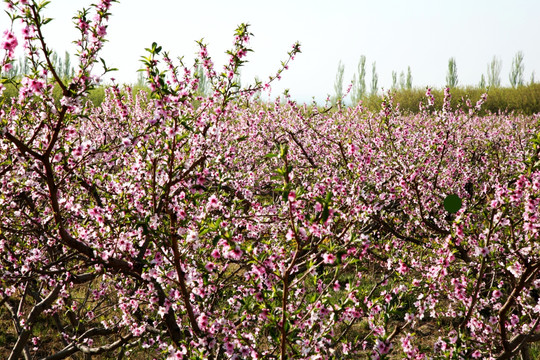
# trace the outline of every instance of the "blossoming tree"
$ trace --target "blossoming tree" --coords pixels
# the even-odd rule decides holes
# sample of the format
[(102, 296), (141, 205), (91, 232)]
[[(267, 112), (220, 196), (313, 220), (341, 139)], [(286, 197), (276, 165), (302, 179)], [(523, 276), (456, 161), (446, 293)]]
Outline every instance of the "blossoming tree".
[[(418, 115), (403, 115), (388, 97), (379, 113), (366, 112), (361, 106), (330, 111), (290, 101), (266, 103), (254, 96), (280, 75), (301, 48), (296, 43), (279, 71), (266, 82), (243, 88), (234, 80), (249, 51), (249, 26), (237, 28), (227, 64), (217, 71), (202, 41), (193, 67), (173, 63), (159, 45), (152, 44), (144, 61), (150, 92), (132, 95), (130, 90), (109, 86), (103, 103), (95, 108), (84, 98), (99, 79), (92, 71), (106, 37), (111, 0), (103, 0), (76, 15), (80, 64), (74, 78), (65, 83), (55, 72), (43, 34), (45, 3), (8, 0), (7, 5), (12, 21), (23, 20), (22, 40), (9, 29), (3, 39), (2, 69), (9, 69), (20, 39), (33, 72), (21, 79), (1, 79), (17, 88), (18, 97), (2, 99), (0, 110), (0, 306), (12, 323), (13, 342), (4, 347), (9, 359), (61, 359), (79, 355), (94, 356), (187, 359), (321, 359), (373, 357), (510, 359), (520, 353), (527, 357), (529, 344), (540, 341), (539, 219), (540, 179), (538, 116), (499, 115), (477, 116), (480, 103), (451, 110), (448, 91), (443, 111), (434, 111), (430, 91)], [(208, 96), (199, 96), (196, 70), (202, 65), (211, 89)], [(55, 84), (63, 93), (59, 102), (51, 95)]]

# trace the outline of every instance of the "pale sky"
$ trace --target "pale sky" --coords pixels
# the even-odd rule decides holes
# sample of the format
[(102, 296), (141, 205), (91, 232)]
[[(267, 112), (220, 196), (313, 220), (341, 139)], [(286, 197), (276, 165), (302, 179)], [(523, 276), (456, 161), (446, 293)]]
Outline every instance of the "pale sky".
[[(272, 86), (272, 96), (279, 96), (285, 88), (290, 89), (291, 96), (300, 101), (308, 101), (313, 97), (320, 102), (334, 93), (333, 87), (339, 60), (345, 64), (345, 84), (351, 81), (361, 55), (366, 55), (367, 86), (371, 80), (371, 64), (375, 61), (379, 78), (379, 87), (390, 88), (392, 81), (392, 71), (399, 73), (411, 67), (414, 87), (444, 87), (449, 57), (455, 57), (457, 65), (459, 85), (477, 85), (494, 55), (502, 60), (501, 80), (503, 85), (509, 86), (508, 76), (514, 56), (519, 51), (524, 52), (525, 82), (529, 82), (534, 70), (537, 83), (540, 79), (540, 0), (454, 0), (450, 1), (430, 0), (275, 0), (269, 1), (247, 0), (215, 0), (189, 1), (167, 0), (124, 0), (112, 5), (108, 31), (108, 40), (101, 54), (109, 66), (121, 69), (111, 76), (122, 82), (136, 82), (140, 56), (146, 55), (144, 49), (156, 41), (174, 57), (183, 56), (190, 65), (197, 48), (195, 41), (204, 38), (219, 70), (226, 58), (224, 52), (232, 46), (234, 29), (242, 22), (251, 23), (253, 53), (248, 54), (249, 62), (242, 72), (242, 84), (251, 83), (255, 76), (264, 79), (275, 72), (295, 41), (300, 41), (302, 51), (283, 75), (282, 80)], [(90, 5), (92, 0), (52, 0), (46, 10), (46, 15), (55, 19), (44, 28), (47, 42), (60, 54), (67, 50), (74, 54), (76, 48), (70, 43), (78, 37), (71, 20), (77, 10)], [(9, 25), (7, 17), (3, 12), (0, 16), (0, 29), (4, 29)]]

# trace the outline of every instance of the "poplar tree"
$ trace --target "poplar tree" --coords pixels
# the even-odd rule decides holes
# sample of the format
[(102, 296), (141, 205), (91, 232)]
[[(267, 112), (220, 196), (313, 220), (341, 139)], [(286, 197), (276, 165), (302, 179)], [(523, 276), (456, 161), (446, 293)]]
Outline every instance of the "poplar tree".
[(487, 70), (487, 84), (491, 89), (491, 87), (496, 88), (500, 87), (501, 82), (500, 75), (502, 64), (501, 60), (494, 56), (492, 60), (488, 65)]
[(446, 78), (446, 82), (448, 87), (451, 88), (455, 88), (458, 84), (457, 66), (456, 63), (455, 58), (451, 57), (449, 60), (448, 65), (448, 70)]
[(340, 103), (343, 96), (343, 85), (344, 65), (340, 60), (338, 64), (338, 68), (334, 85), (334, 89), (335, 95), (332, 101), (333, 104), (335, 104), (339, 101)]
[(397, 73), (396, 71), (392, 71), (392, 82), (391, 89), (395, 90), (397, 87)]
[(354, 75), (353, 79), (352, 100), (353, 105), (359, 103), (364, 97), (366, 93), (366, 85), (365, 80), (366, 72), (365, 68), (366, 58), (363, 54), (360, 58), (358, 65), (358, 73)]
[(412, 75), (410, 66), (408, 66), (407, 75), (406, 84), (406, 88), (410, 90), (411, 88), (412, 90)]
[(371, 89), (371, 95), (376, 95), (378, 90), (378, 76), (376, 70), (376, 62), (373, 62), (372, 65), (372, 70)]
[(400, 89), (403, 90), (406, 88), (406, 80), (405, 73), (402, 71), (401, 70), (399, 82), (400, 86)]
[(482, 74), (481, 77), (479, 85), (479, 88), (484, 89), (486, 88), (486, 82), (484, 74)]
[(518, 51), (515, 56), (512, 62), (512, 68), (509, 77), (510, 83), (513, 88), (524, 85), (523, 72), (524, 74), (524, 65), (523, 61), (524, 57), (523, 52)]

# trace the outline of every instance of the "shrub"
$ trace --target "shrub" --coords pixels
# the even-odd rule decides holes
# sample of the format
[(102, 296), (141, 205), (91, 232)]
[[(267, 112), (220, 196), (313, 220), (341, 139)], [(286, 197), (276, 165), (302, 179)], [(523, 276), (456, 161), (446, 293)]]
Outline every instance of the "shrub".
[[(481, 114), (494, 113), (514, 112), (527, 115), (531, 115), (540, 113), (540, 84), (535, 83), (515, 88), (491, 88), (485, 89), (472, 87), (460, 88), (456, 88), (452, 89), (452, 96), (451, 105), (453, 109), (457, 109), (461, 105), (462, 108), (468, 98), (473, 104), (480, 99), (484, 93), (488, 94), (487, 99), (483, 105)], [(394, 102), (399, 105), (403, 112), (415, 114), (419, 112), (419, 104), (424, 98), (425, 90), (416, 88), (410, 90), (404, 89), (392, 91)], [(364, 99), (364, 103), (371, 111), (379, 111), (384, 97), (372, 96)], [(432, 89), (435, 100), (435, 109), (441, 110), (444, 97), (444, 90)]]

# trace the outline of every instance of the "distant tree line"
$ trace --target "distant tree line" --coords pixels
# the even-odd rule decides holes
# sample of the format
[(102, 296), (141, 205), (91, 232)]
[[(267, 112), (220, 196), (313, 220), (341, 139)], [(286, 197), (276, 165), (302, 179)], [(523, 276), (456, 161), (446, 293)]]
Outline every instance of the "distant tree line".
[[(371, 81), (369, 92), (366, 83), (366, 56), (362, 55), (358, 63), (357, 70), (352, 79), (351, 96), (352, 105), (356, 104), (370, 96), (376, 95), (378, 91), (378, 75), (376, 69), (376, 62), (372, 62)], [(488, 62), (486, 74), (482, 74), (478, 87), (479, 89), (498, 88), (501, 86), (501, 77), (502, 61), (498, 58), (495, 55), (489, 64)], [(518, 51), (513, 59), (509, 77), (510, 84), (513, 89), (525, 85), (524, 74), (524, 55), (522, 51)], [(407, 66), (407, 72), (401, 71), (398, 76), (398, 71), (392, 71), (392, 81), (391, 90), (412, 90), (412, 78), (411, 67)], [(340, 61), (338, 65), (336, 79), (334, 85), (334, 95), (330, 98), (333, 104), (341, 102), (344, 96), (344, 77), (345, 65)], [(459, 80), (456, 59), (452, 56), (448, 62), (448, 67), (446, 77), (446, 86), (450, 88), (457, 88), (459, 84)], [(535, 73), (531, 73), (530, 85), (535, 83)]]
[[(71, 62), (71, 58), (69, 52), (66, 51), (64, 57), (59, 56), (55, 51), (51, 57), (51, 61), (57, 73), (61, 78), (66, 79), (72, 78), (74, 75), (74, 68)], [(6, 72), (2, 73), (3, 76), (10, 78), (21, 78), (22, 76), (30, 74), (31, 70), (30, 64), (27, 58), (19, 58), (18, 61), (14, 62), (11, 68)]]

